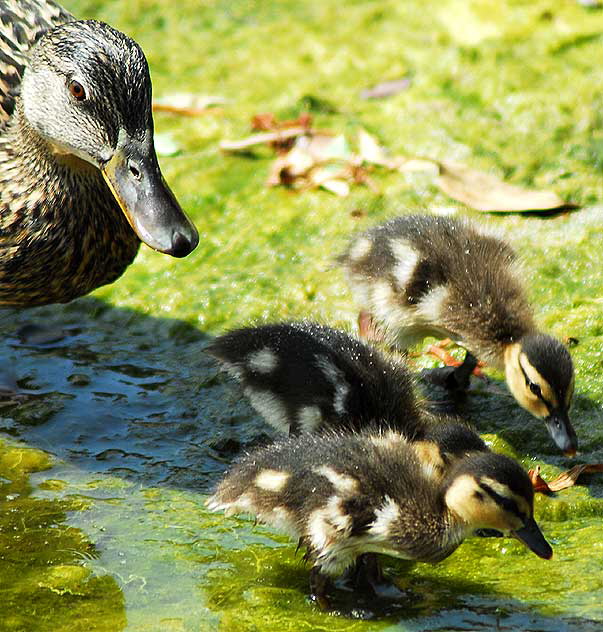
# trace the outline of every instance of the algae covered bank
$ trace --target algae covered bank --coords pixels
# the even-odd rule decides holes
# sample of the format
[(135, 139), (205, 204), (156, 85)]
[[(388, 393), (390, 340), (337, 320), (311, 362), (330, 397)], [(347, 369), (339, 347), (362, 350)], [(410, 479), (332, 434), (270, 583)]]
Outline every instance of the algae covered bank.
[[(4, 601), (0, 628), (10, 630), (300, 630), (448, 630), (453, 629), (596, 630), (601, 627), (603, 481), (596, 474), (554, 497), (536, 496), (535, 515), (555, 554), (546, 563), (508, 539), (468, 539), (450, 558), (435, 566), (386, 561), (408, 599), (374, 611), (367, 602), (350, 603), (347, 617), (321, 612), (307, 601), (307, 569), (287, 539), (266, 528), (205, 511), (208, 492), (236, 456), (273, 436), (269, 428), (203, 351), (210, 339), (230, 328), (268, 321), (307, 318), (350, 330), (357, 315), (341, 272), (332, 263), (352, 234), (407, 211), (445, 213), (487, 222), (503, 234), (529, 268), (528, 291), (538, 325), (561, 340), (571, 339), (577, 381), (571, 415), (580, 443), (579, 462), (603, 462), (603, 355), (602, 140), (603, 82), (600, 71), (603, 12), (578, 2), (441, 2), (428, 9), (419, 2), (187, 2), (68, 2), (65, 7), (76, 16), (103, 20), (138, 41), (148, 59), (155, 98), (179, 92), (222, 96), (220, 107), (197, 118), (155, 113), (155, 131), (176, 148), (158, 157), (167, 182), (200, 231), (200, 244), (188, 258), (176, 261), (144, 248), (119, 280), (69, 304), (0, 313), (3, 382), (11, 387), (0, 408), (0, 584)], [(250, 117), (265, 111), (289, 120), (309, 111), (317, 126), (346, 135), (365, 128), (394, 154), (457, 161), (522, 186), (549, 189), (583, 208), (550, 216), (512, 214), (487, 218), (445, 196), (421, 173), (369, 173), (372, 186), (354, 186), (345, 198), (318, 189), (300, 192), (264, 186), (274, 156), (263, 148), (247, 157), (222, 154), (219, 141), (248, 136)], [(528, 417), (505, 390), (502, 375), (489, 370), (490, 382), (475, 381), (463, 411), (492, 448), (517, 457), (526, 469), (539, 463), (547, 479), (573, 465), (543, 434), (529, 431)], [(359, 93), (379, 80), (408, 77), (408, 88), (386, 100), (363, 100)], [(416, 367), (432, 362), (422, 355)]]

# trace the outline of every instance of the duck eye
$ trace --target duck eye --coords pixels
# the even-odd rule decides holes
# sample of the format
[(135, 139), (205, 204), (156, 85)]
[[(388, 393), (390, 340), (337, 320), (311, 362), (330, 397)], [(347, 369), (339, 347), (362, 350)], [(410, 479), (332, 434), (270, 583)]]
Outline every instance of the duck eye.
[(79, 82), (72, 80), (69, 85), (69, 90), (72, 96), (78, 101), (82, 101), (86, 99), (86, 92), (83, 86)]
[(542, 393), (541, 392), (541, 388), (538, 384), (531, 382), (530, 381), (529, 386), (531, 392), (538, 397), (540, 397)]

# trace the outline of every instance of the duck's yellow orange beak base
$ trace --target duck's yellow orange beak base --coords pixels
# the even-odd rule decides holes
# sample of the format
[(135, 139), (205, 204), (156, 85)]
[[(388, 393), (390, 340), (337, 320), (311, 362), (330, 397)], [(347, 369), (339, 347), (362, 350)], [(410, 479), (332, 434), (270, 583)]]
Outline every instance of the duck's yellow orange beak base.
[(141, 143), (130, 138), (121, 130), (118, 145), (111, 159), (101, 166), (101, 171), (106, 182), (133, 229), (141, 240), (155, 250), (176, 257), (186, 257), (198, 244), (198, 233), (194, 225), (181, 208), (162, 176), (152, 142)]

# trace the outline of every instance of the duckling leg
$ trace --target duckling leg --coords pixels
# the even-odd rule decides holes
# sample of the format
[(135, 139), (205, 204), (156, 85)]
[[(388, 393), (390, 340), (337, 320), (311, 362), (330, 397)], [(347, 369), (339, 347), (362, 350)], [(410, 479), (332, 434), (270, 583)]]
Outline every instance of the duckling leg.
[(327, 594), (328, 590), (332, 587), (331, 579), (325, 574), (321, 572), (320, 567), (316, 566), (313, 566), (310, 572), (310, 589), (311, 593), (310, 598), (318, 605), (321, 610), (329, 610), (331, 606)]
[(477, 358), (467, 351), (465, 357), (461, 365), (455, 368), (452, 373), (452, 385), (448, 387), (457, 390), (468, 390), (471, 376), (477, 366), (478, 362)]
[(375, 596), (388, 599), (398, 599), (405, 594), (391, 581), (384, 576), (377, 554), (371, 553), (366, 553), (357, 558), (353, 571), (354, 587), (358, 590), (368, 591), (372, 592)]

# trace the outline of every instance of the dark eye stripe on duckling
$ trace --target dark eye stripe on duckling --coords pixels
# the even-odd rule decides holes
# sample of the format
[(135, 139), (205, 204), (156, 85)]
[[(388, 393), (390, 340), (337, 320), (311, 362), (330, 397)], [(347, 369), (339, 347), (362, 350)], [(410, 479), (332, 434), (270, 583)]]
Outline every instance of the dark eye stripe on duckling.
[[(479, 482), (480, 488), (484, 491), (501, 507), (506, 511), (518, 517), (523, 522), (527, 521), (528, 516), (520, 510), (515, 500), (504, 496), (498, 493), (487, 484), (483, 482)], [(483, 499), (478, 496), (479, 492), (476, 492), (475, 497), (481, 500)]]
[[(523, 365), (522, 360), (522, 356), (520, 356), (518, 363), (525, 380), (526, 385), (534, 395), (540, 399), (550, 411), (557, 408), (557, 399), (551, 389), (547, 382), (543, 378), (543, 383), (537, 383), (531, 379)], [(546, 397), (543, 388), (546, 393), (549, 397)]]

